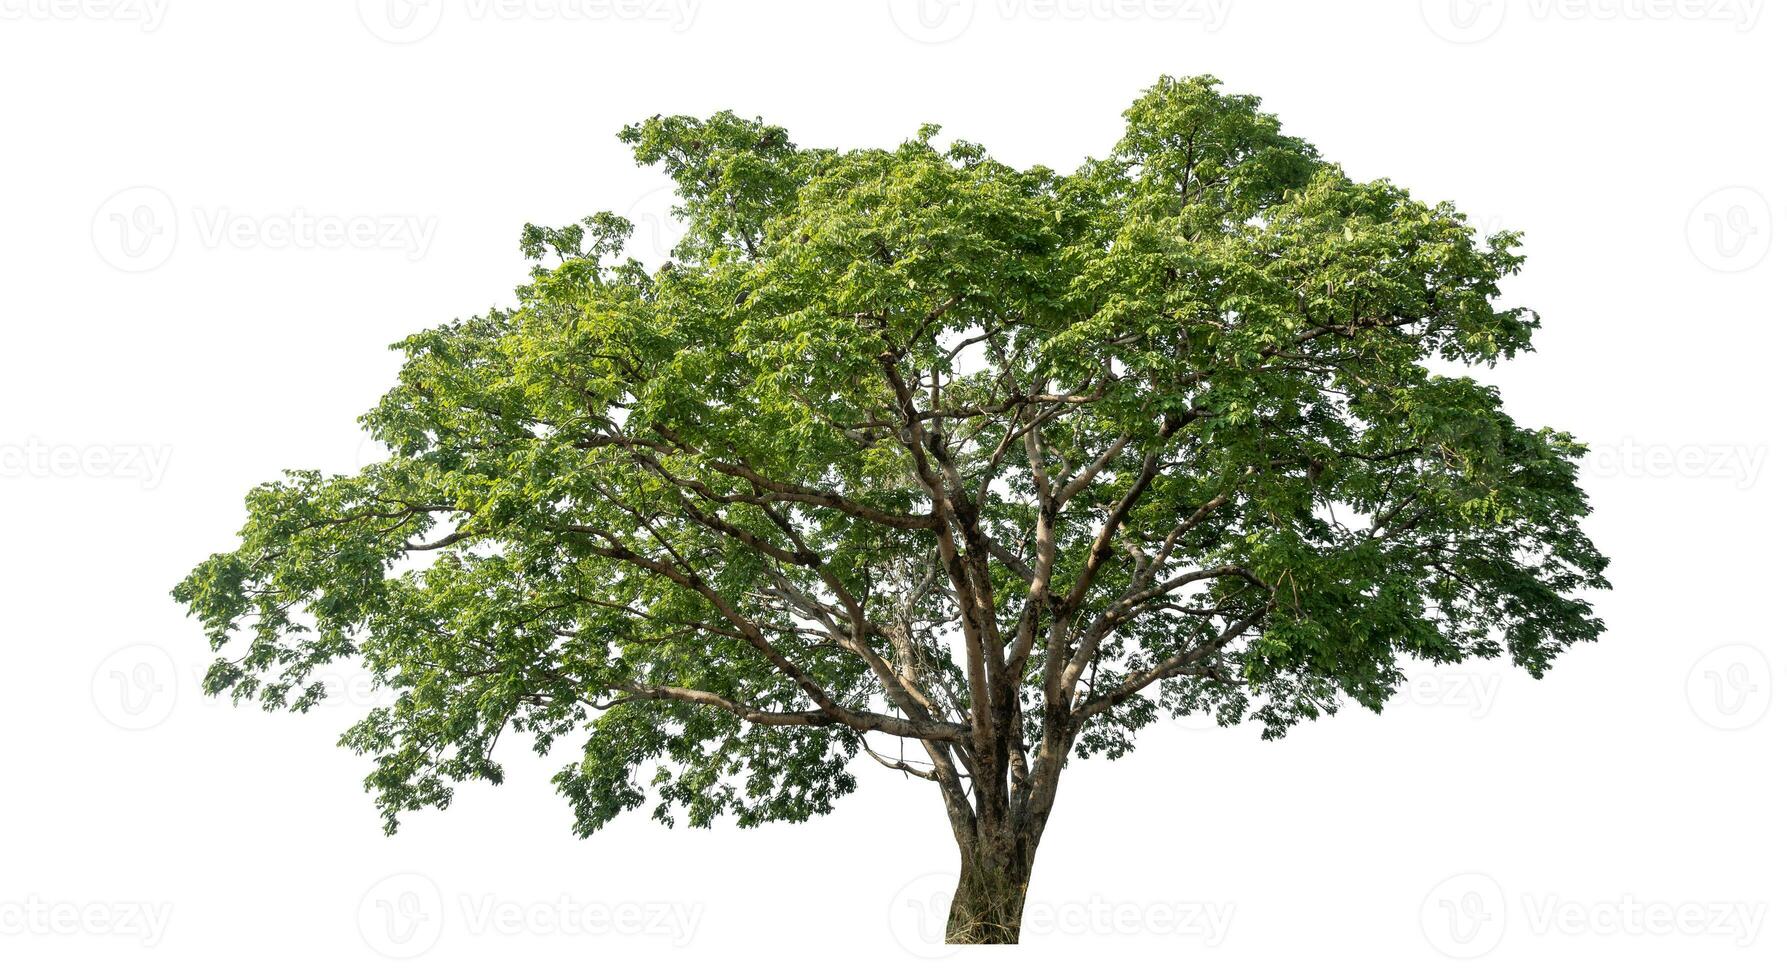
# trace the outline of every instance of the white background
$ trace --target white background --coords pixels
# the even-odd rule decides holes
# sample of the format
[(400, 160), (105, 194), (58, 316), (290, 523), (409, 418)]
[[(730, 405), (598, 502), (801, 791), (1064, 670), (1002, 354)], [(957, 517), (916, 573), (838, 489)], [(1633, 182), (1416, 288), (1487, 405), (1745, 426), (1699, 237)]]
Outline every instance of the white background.
[[(1787, 963), (1781, 632), (1780, 287), (1787, 248), (1769, 248), (1787, 199), (1780, 106), (1787, 89), (1787, 11), (1713, 2), (1265, 3), (1050, 4), (987, 0), (580, 5), (576, 0), (276, 3), (169, 0), (0, 0), (0, 325), (0, 520), (0, 974), (22, 977), (607, 976), (635, 970), (961, 975), (986, 965), (1229, 977), (1573, 975), (1779, 977)], [(954, 852), (932, 788), (866, 764), (862, 789), (824, 820), (752, 831), (662, 829), (637, 812), (581, 842), (541, 760), (514, 753), (507, 786), (464, 788), (450, 811), (416, 815), (387, 840), (359, 783), (366, 765), (333, 744), (367, 699), (344, 672), (342, 701), (307, 717), (264, 714), (199, 695), (208, 650), (166, 592), (194, 562), (231, 544), (245, 490), (290, 466), (346, 470), (372, 458), (354, 422), (394, 377), (396, 338), (512, 299), (522, 222), (563, 223), (600, 208), (632, 213), (646, 254), (668, 247), (664, 179), (634, 167), (614, 131), (653, 112), (762, 114), (808, 145), (892, 145), (929, 120), (1013, 163), (1069, 168), (1117, 139), (1122, 108), (1157, 75), (1208, 73), (1248, 92), (1357, 178), (1392, 177), (1425, 199), (1452, 199), (1484, 226), (1526, 229), (1530, 263), (1508, 296), (1544, 315), (1537, 352), (1493, 373), (1518, 420), (1568, 429), (1591, 443), (1592, 536), (1613, 559), (1603, 641), (1568, 654), (1542, 683), (1495, 666), (1416, 672), (1410, 693), (1379, 718), (1357, 708), (1265, 744), (1253, 732), (1163, 722), (1128, 760), (1073, 765), (1037, 865), (1023, 947), (932, 956)]]

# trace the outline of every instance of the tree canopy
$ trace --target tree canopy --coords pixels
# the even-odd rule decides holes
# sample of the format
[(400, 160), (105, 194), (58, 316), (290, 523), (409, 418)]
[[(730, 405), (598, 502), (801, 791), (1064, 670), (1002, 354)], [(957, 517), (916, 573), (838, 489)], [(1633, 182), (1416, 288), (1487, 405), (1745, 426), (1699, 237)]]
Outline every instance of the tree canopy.
[[(1358, 182), (1213, 78), (1162, 79), (1130, 106), (1120, 143), (1071, 172), (1013, 167), (928, 125), (893, 149), (805, 149), (779, 127), (734, 115), (652, 117), (620, 133), (637, 158), (673, 179), (690, 230), (661, 269), (623, 258), (630, 224), (607, 211), (561, 227), (527, 225), (520, 244), (536, 265), (510, 305), (409, 336), (398, 382), (362, 421), (392, 456), (351, 475), (293, 472), (251, 491), (239, 547), (204, 561), (176, 589), (220, 650), (207, 690), (303, 711), (323, 694), (312, 672), (338, 658), (361, 662), (397, 696), (348, 730), (342, 742), (374, 760), (367, 782), (392, 829), (403, 812), (448, 803), (455, 782), (503, 777), (492, 750), (508, 730), (543, 753), (567, 738), (582, 750), (555, 778), (583, 834), (642, 804), (665, 822), (804, 820), (853, 788), (857, 754), (937, 783), (965, 860), (1022, 880), (1070, 756), (1120, 756), (1160, 713), (1206, 712), (1275, 737), (1350, 700), (1378, 710), (1411, 662), (1504, 657), (1535, 675), (1603, 628), (1583, 596), (1603, 586), (1604, 559), (1585, 536), (1574, 440), (1512, 421), (1495, 389), (1456, 371), (1529, 351), (1538, 317), (1498, 305), (1499, 284), (1521, 267), (1517, 233), (1478, 234), (1452, 205), (1422, 203), (1388, 181)], [(890, 736), (911, 740), (911, 758), (873, 750)]]

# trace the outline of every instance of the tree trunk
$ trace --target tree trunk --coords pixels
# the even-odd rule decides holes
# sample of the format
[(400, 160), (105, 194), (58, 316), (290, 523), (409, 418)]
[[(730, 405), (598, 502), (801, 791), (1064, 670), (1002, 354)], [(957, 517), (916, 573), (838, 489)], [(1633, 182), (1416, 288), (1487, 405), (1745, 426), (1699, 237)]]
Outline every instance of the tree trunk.
[(958, 884), (950, 906), (945, 939), (948, 944), (1016, 944), (1019, 940), (1031, 862), (1022, 854), (1023, 848), (1000, 847), (982, 848), (965, 852)]

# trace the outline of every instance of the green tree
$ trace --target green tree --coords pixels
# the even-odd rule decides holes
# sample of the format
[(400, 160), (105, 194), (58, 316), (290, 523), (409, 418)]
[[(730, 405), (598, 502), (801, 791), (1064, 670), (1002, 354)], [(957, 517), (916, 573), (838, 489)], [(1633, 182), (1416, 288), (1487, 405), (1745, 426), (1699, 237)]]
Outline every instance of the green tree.
[(935, 126), (891, 150), (800, 149), (783, 129), (734, 115), (655, 117), (621, 132), (641, 163), (661, 166), (675, 183), (690, 231), (659, 270), (620, 258), (631, 227), (609, 212), (567, 227), (525, 227), (522, 250), (538, 262), (514, 305), (408, 337), (399, 382), (362, 421), (394, 455), (346, 477), (299, 471), (251, 491), (239, 547), (200, 564), (175, 590), (226, 655), (207, 674), (208, 691), (304, 711), (323, 695), (311, 672), (337, 658), (360, 661), (397, 697), (347, 730), (342, 743), (375, 762), (367, 781), (392, 831), (402, 812), (448, 804), (456, 781), (503, 778), (492, 749), (507, 728), (544, 754), (562, 738), (580, 741), (581, 755), (554, 777), (582, 835), (649, 801), (659, 821), (804, 821), (853, 788), (857, 754), (935, 784), (961, 855), (948, 935), (953, 942), (1014, 942), (1034, 858), (1069, 758), (1124, 755), (1138, 730), (1163, 712), (1257, 722), (1270, 739), (1351, 699), (1377, 711), (1403, 678), (1400, 663), (1505, 656), (1537, 677), (1565, 647), (1602, 631), (1583, 595), (1604, 585), (1604, 560), (1579, 527), (1589, 509), (1574, 479), (1583, 448), (1558, 432), (1513, 423), (1494, 389), (1438, 367), (1489, 364), (1530, 348), (1536, 317), (1496, 307), (1498, 283), (1520, 267), (1515, 233), (1479, 236), (1450, 204), (1425, 205), (1386, 181), (1358, 183), (1212, 78), (1163, 79), (1135, 101), (1116, 149), (1070, 173), (1007, 167), (970, 142), (938, 147)]

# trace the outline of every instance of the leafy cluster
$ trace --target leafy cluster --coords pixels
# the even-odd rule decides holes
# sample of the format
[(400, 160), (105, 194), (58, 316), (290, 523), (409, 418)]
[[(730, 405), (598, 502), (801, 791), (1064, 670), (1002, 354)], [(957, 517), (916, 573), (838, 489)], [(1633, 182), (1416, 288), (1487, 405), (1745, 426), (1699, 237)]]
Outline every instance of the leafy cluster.
[(1566, 646), (1600, 633), (1583, 592), (1602, 587), (1605, 561), (1584, 535), (1575, 441), (1510, 420), (1495, 389), (1440, 368), (1494, 362), (1529, 349), (1537, 317), (1497, 305), (1499, 283), (1520, 268), (1517, 234), (1478, 235), (1452, 206), (1423, 204), (1388, 182), (1359, 183), (1211, 78), (1163, 79), (1131, 106), (1121, 142), (1071, 173), (1008, 167), (971, 142), (938, 146), (935, 126), (893, 149), (800, 149), (783, 129), (735, 116), (655, 117), (621, 132), (642, 164), (661, 166), (675, 183), (690, 230), (661, 269), (624, 258), (629, 223), (607, 212), (564, 227), (526, 226), (522, 251), (537, 263), (512, 305), (408, 337), (399, 382), (363, 420), (392, 457), (349, 476), (297, 471), (251, 492), (239, 547), (205, 561), (176, 589), (221, 651), (207, 690), (303, 711), (322, 695), (313, 672), (336, 659), (362, 662), (397, 698), (346, 732), (344, 744), (376, 761), (369, 782), (391, 827), (403, 811), (446, 804), (455, 781), (502, 778), (492, 752), (506, 730), (544, 753), (561, 739), (580, 739), (583, 753), (556, 778), (584, 834), (653, 797), (659, 819), (803, 820), (854, 787), (847, 763), (873, 739), (908, 739), (921, 763), (874, 754), (885, 765), (941, 782), (1031, 800), (1069, 752), (1117, 755), (1157, 712), (1211, 711), (1229, 725), (1252, 717), (1270, 737), (1349, 698), (1377, 710), (1401, 682), (1403, 663), (1504, 656), (1538, 676)]

